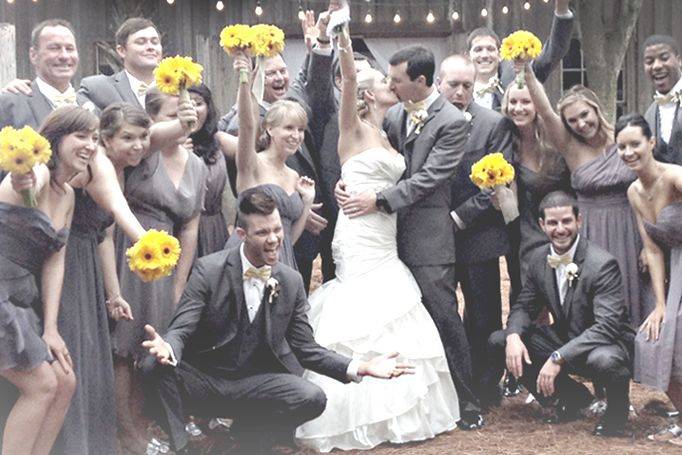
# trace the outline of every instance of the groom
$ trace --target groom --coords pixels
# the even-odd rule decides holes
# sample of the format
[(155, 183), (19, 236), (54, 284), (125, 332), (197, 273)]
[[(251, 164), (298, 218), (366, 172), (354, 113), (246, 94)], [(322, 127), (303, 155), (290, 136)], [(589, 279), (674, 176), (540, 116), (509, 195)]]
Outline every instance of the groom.
[[(598, 381), (605, 386), (608, 403), (607, 411), (593, 433), (598, 436), (617, 436), (623, 434), (628, 412), (634, 332), (630, 325), (627, 308), (623, 295), (621, 271), (615, 258), (579, 235), (581, 219), (575, 198), (561, 191), (555, 191), (545, 196), (540, 205), (540, 225), (549, 239), (551, 245), (540, 247), (534, 251), (529, 260), (528, 278), (509, 316), (506, 329), (493, 333), (490, 338), (491, 353), (501, 362), (504, 357), (508, 368), (543, 405), (556, 404), (555, 412), (546, 422), (556, 423), (574, 420), (580, 416), (581, 409), (589, 405), (592, 397), (584, 386), (570, 378), (568, 374), (578, 374)], [(540, 326), (532, 323), (544, 311), (548, 311), (553, 324)]]
[(457, 425), (462, 429), (476, 429), (483, 425), (477, 398), (472, 393), (470, 351), (463, 325), (457, 310), (455, 267), (455, 230), (449, 214), (451, 201), (450, 182), (463, 155), (469, 127), (461, 111), (439, 94), (434, 85), (435, 60), (432, 52), (422, 46), (412, 46), (399, 51), (390, 58), (390, 87), (401, 102), (387, 111), (383, 126), (391, 145), (405, 157), (406, 169), (403, 179), (393, 186), (376, 193), (347, 194), (343, 182), (339, 183), (337, 196), (345, 214), (352, 218), (380, 210), (389, 213), (398, 212), (398, 249), (400, 258), (410, 269), (422, 292), (422, 301), (434, 321), (443, 343), (450, 370), (460, 403), (461, 420)]
[(277, 262), (283, 235), (281, 220), (274, 200), (257, 188), (241, 192), (237, 231), (244, 242), (237, 248), (221, 251), (198, 260), (192, 273), (170, 326), (163, 338), (148, 324), (145, 328), (150, 339), (142, 344), (150, 353), (140, 366), (147, 388), (147, 395), (160, 412), (160, 422), (177, 453), (193, 453), (185, 429), (185, 413), (190, 411), (202, 415), (235, 417), (232, 432), (238, 439), (244, 453), (268, 453), (273, 443), (290, 441), (297, 426), (320, 415), (325, 408), (326, 398), (322, 389), (300, 377), (306, 368), (343, 382), (360, 381), (363, 376), (389, 378), (412, 372), (412, 367), (394, 362), (397, 353), (379, 356), (367, 362), (359, 362), (327, 350), (316, 343), (306, 315), (309, 307), (300, 273)]

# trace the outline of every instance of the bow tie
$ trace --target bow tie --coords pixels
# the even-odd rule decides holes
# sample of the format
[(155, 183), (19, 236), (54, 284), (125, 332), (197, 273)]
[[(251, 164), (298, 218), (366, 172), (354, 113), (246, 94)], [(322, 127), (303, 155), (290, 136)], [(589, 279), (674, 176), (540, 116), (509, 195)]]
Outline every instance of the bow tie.
[(479, 88), (475, 90), (477, 96), (481, 97), (487, 93), (493, 94), (497, 92), (501, 94), (505, 92), (504, 91), (497, 76), (491, 77), (486, 84), (480, 84)]
[(547, 257), (547, 263), (551, 268), (555, 269), (562, 265), (566, 266), (572, 262), (572, 258), (567, 254), (561, 255), (557, 255), (549, 254)]
[(671, 103), (675, 103), (679, 104), (682, 100), (682, 90), (673, 92), (672, 91), (664, 95), (658, 94), (659, 93), (654, 94), (653, 98), (657, 105), (662, 106), (660, 105), (665, 105)]
[(258, 279), (266, 283), (271, 276), (271, 267), (267, 266), (264, 266), (259, 268), (249, 267), (243, 274), (243, 279)]
[(141, 82), (137, 89), (137, 95), (138, 97), (145, 96), (147, 92), (150, 88), (150, 86), (143, 82)]
[(407, 100), (404, 104), (405, 110), (406, 110), (408, 114), (412, 115), (422, 110), (425, 110), (426, 104), (426, 100), (416, 102), (408, 101)]
[(75, 91), (73, 87), (69, 87), (64, 93), (58, 94), (54, 96), (51, 100), (55, 107), (56, 108), (72, 105), (76, 105), (76, 96)]

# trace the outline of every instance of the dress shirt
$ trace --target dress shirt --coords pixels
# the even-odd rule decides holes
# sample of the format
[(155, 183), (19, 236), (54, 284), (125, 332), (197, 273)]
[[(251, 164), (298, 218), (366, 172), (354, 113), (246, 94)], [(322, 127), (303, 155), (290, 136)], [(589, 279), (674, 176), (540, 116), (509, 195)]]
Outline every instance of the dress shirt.
[(480, 91), (487, 87), (489, 83), (485, 83), (476, 81), (474, 84), (474, 102), (483, 107), (489, 109), (493, 110), (493, 104), (494, 98), (493, 93), (487, 91), (479, 96)]
[[(561, 264), (555, 268), (555, 275), (559, 292), (560, 303), (563, 307), (564, 300), (568, 289), (568, 279), (566, 271), (567, 265)], [(568, 256), (572, 262), (576, 251), (580, 236), (578, 235), (569, 251), (560, 256)], [(553, 248), (550, 243), (550, 255), (557, 255)]]
[[(436, 90), (434, 86), (432, 86), (432, 92), (423, 100), (418, 102), (424, 103), (423, 109), (427, 111), (433, 103), (441, 94)], [(411, 120), (410, 115), (407, 115), (406, 123), (406, 127), (407, 135), (409, 135), (414, 127), (414, 125)]]
[[(674, 102), (669, 102), (658, 106), (659, 111), (660, 133), (661, 138), (667, 143), (670, 141), (671, 136), (676, 113), (680, 103)], [(673, 93), (682, 90), (682, 78), (680, 78), (670, 92)], [(657, 92), (658, 96), (662, 94)]]
[(152, 81), (152, 83), (148, 84), (138, 79), (126, 70), (124, 70), (127, 77), (133, 93), (136, 96), (142, 107), (144, 110), (146, 98), (146, 91), (142, 91), (145, 86), (147, 90), (155, 86), (155, 81)]
[(69, 105), (77, 105), (76, 98), (76, 94), (73, 87), (70, 83), (68, 87), (63, 93), (39, 77), (36, 78), (36, 83), (40, 92), (46, 97), (54, 109)]

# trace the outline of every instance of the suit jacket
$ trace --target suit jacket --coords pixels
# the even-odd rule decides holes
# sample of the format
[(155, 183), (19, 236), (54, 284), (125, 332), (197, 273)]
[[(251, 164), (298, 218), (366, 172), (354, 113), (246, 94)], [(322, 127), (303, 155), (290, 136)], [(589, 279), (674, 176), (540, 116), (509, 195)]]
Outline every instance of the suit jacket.
[(457, 229), (455, 236), (457, 255), (457, 262), (467, 264), (484, 262), (505, 255), (509, 252), (509, 240), (507, 230), (501, 212), (493, 207), (488, 192), (482, 191), (472, 183), (469, 177), (472, 165), (489, 153), (502, 152), (508, 162), (512, 163), (513, 147), (513, 138), (509, 120), (498, 113), (472, 102), (467, 111), (471, 116), (469, 133), (461, 163), (457, 167), (451, 186), (452, 196), (451, 207), (465, 225), (463, 229)]
[[(163, 339), (169, 343), (178, 362), (184, 360), (192, 364), (192, 358), (201, 364), (201, 357), (224, 346), (235, 338), (242, 312), (247, 311), (243, 289), (242, 266), (239, 247), (207, 255), (197, 260), (175, 314)], [(347, 383), (347, 369), (351, 359), (335, 353), (322, 347), (315, 342), (312, 329), (307, 318), (309, 307), (300, 274), (283, 264), (276, 264), (272, 270), (272, 276), (279, 282), (280, 292), (269, 304), (267, 288), (262, 302), (265, 320), (265, 341), (274, 356), (286, 370), (301, 377), (305, 368)]]
[(548, 309), (554, 320), (553, 329), (566, 344), (558, 350), (562, 357), (568, 362), (588, 353), (596, 347), (607, 345), (619, 345), (628, 353), (632, 353), (634, 338), (634, 331), (631, 327), (626, 303), (624, 299), (622, 277), (617, 261), (612, 255), (581, 237), (577, 246), (573, 261), (578, 267), (578, 275), (568, 289), (563, 305), (560, 304), (555, 272), (547, 263), (547, 256), (550, 251), (549, 245), (539, 247), (529, 256), (529, 267), (527, 279), (515, 305), (511, 310), (507, 324), (507, 332), (523, 335), (544, 308)]
[(99, 110), (98, 114), (111, 104), (118, 102), (126, 102), (143, 109), (137, 97), (132, 90), (128, 78), (125, 73), (125, 70), (110, 76), (102, 75), (95, 75), (83, 78), (78, 89), (77, 96), (79, 103), (92, 102)]
[[(32, 95), (5, 93), (0, 95), (0, 128), (7, 126), (12, 126), (16, 128), (20, 128), (27, 125), (35, 129), (39, 128), (43, 121), (53, 110), (52, 105), (46, 96), (41, 93), (35, 80), (30, 83)], [(78, 104), (84, 104), (79, 102)]]
[[(533, 70), (537, 78), (541, 83), (545, 82), (551, 73), (559, 64), (570, 48), (574, 18), (560, 18), (554, 15), (549, 37), (543, 46), (542, 52), (532, 63)], [(512, 62), (508, 61), (501, 61), (498, 70), (498, 75), (501, 85), (504, 91), (514, 81), (516, 77)], [(493, 108), (497, 110), (500, 108), (503, 94), (498, 92), (494, 92)]]
[(654, 101), (645, 112), (645, 117), (657, 141), (656, 147), (654, 151), (654, 155), (657, 160), (675, 164), (682, 165), (682, 115), (679, 114), (675, 116), (669, 143), (665, 144), (661, 137), (658, 105)]
[(392, 146), (405, 156), (406, 170), (401, 180), (395, 185), (380, 192), (378, 196), (384, 198), (391, 212), (398, 211), (398, 244), (399, 256), (406, 264), (420, 266), (453, 264), (455, 260), (455, 239), (453, 222), (449, 215), (451, 204), (450, 182), (463, 155), (469, 126), (461, 111), (440, 95), (429, 107), (428, 114), (419, 133), (413, 128), (409, 136), (405, 135), (407, 114), (401, 102), (388, 110), (383, 125)]

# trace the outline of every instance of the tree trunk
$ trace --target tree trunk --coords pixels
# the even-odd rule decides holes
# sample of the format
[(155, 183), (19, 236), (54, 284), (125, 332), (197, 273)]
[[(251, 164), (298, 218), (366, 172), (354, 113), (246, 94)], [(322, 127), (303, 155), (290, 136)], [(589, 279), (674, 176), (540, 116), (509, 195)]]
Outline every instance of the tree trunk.
[(7, 23), (0, 23), (0, 87), (4, 87), (9, 82), (16, 78), (16, 51), (15, 26)]
[(582, 40), (582, 49), (589, 86), (601, 99), (605, 115), (609, 121), (614, 122), (616, 115), (617, 87), (618, 76), (633, 32), (635, 28), (643, 0), (579, 0), (579, 15)]

